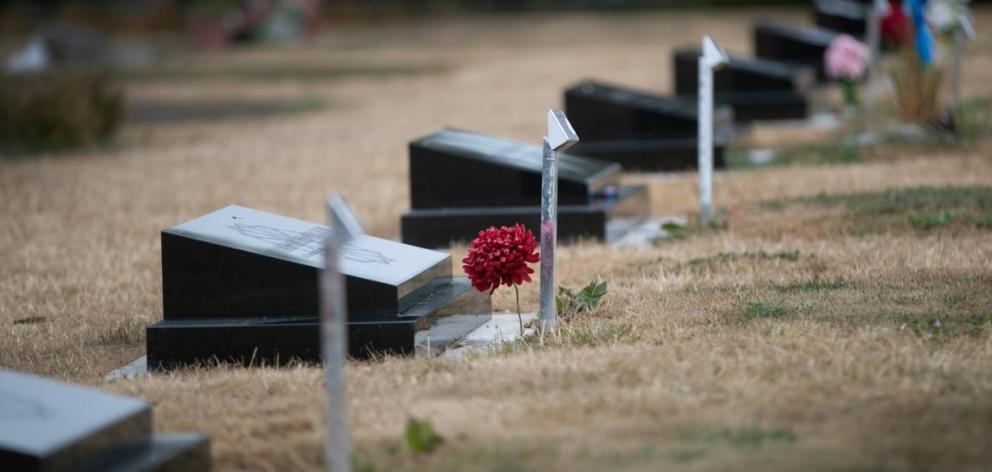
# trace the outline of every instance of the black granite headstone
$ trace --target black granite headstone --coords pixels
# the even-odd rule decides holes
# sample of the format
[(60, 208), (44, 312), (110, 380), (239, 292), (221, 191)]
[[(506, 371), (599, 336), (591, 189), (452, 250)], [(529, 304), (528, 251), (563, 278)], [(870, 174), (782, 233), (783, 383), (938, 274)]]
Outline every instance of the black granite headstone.
[[(320, 361), (318, 276), (322, 268), (326, 226), (237, 206), (230, 206), (162, 232), (163, 321), (147, 329), (148, 366), (152, 369), (216, 360), (249, 364), (268, 363), (281, 364), (294, 360), (313, 362)], [(460, 315), (467, 332), (488, 320), (490, 308), (489, 297), (472, 290), (467, 279), (452, 277), (451, 255), (356, 233), (341, 252), (341, 271), (345, 276), (350, 354), (357, 357), (380, 353), (414, 354), (418, 340), (430, 337), (432, 327), (441, 316)]]
[(205, 436), (197, 434), (152, 435), (152, 414), (148, 405), (140, 400), (101, 392), (7, 370), (0, 369), (0, 471), (157, 471), (174, 470), (197, 471), (210, 469), (209, 442)]
[(867, 30), (868, 8), (864, 3), (850, 0), (814, 0), (814, 21), (817, 26), (836, 32), (850, 35), (860, 39), (864, 38)]
[[(760, 120), (800, 119), (809, 115), (809, 93), (815, 82), (813, 72), (807, 68), (774, 61), (731, 56), (729, 62), (714, 73), (714, 94), (716, 104), (732, 106), (735, 119), (742, 123)], [(698, 64), (700, 53), (697, 49), (680, 49), (673, 53), (675, 91), (678, 95), (695, 96), (698, 91)]]
[[(695, 169), (698, 161), (698, 129), (696, 100), (684, 97), (663, 97), (649, 93), (592, 81), (584, 81), (565, 89), (565, 111), (581, 140), (570, 151), (576, 154), (617, 162), (627, 170), (669, 171)], [(725, 146), (734, 133), (732, 110), (728, 107), (718, 107), (714, 112), (715, 139), (714, 150), (715, 164), (722, 168)]]
[(824, 57), (827, 49), (837, 33), (823, 28), (807, 28), (764, 22), (759, 22), (754, 29), (754, 48), (755, 56), (762, 59), (783, 62), (811, 67), (816, 71), (818, 80), (827, 80), (824, 64)]
[[(401, 217), (402, 238), (405, 243), (428, 247), (446, 246), (454, 241), (470, 241), (484, 228), (521, 223), (538, 233), (540, 217), (542, 149), (537, 146), (466, 131), (446, 129), (411, 142), (409, 150), (412, 210)], [(644, 187), (624, 187), (619, 184), (619, 164), (562, 154), (559, 161), (558, 237), (563, 240), (586, 238), (609, 240), (618, 236), (645, 216), (647, 208), (647, 195)]]

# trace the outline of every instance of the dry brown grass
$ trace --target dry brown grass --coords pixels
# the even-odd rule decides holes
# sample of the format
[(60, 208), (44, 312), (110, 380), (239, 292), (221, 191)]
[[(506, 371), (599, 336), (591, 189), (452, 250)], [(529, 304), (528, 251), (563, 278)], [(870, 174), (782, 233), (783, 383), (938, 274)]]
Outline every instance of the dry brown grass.
[[(992, 185), (989, 141), (972, 148), (900, 155), (851, 166), (801, 167), (722, 173), (716, 178), (717, 202), (732, 206), (729, 228), (650, 248), (616, 249), (588, 243), (562, 248), (560, 283), (577, 288), (598, 271), (610, 285), (605, 306), (568, 329), (564, 341), (543, 346), (511, 346), (502, 354), (463, 361), (394, 359), (348, 366), (353, 436), (361, 458), (382, 470), (638, 470), (985, 469), (992, 461), (987, 441), (992, 429), (992, 337), (979, 321), (992, 305), (992, 238), (986, 229), (858, 235), (823, 230), (845, 213), (836, 207), (757, 208), (749, 204), (766, 199), (926, 185)], [(559, 102), (561, 86), (588, 75), (661, 91), (668, 87), (667, 49), (707, 32), (729, 47), (747, 43), (748, 18), (761, 12), (508, 18), (398, 25), (389, 29), (342, 29), (310, 46), (275, 51), (259, 50), (191, 60), (236, 64), (391, 63), (447, 64), (448, 72), (299, 82), (280, 80), (141, 81), (128, 86), (131, 96), (152, 99), (320, 99), (326, 109), (263, 120), (131, 126), (114, 148), (0, 163), (0, 365), (140, 396), (154, 403), (157, 429), (208, 432), (219, 469), (293, 470), (318, 468), (322, 418), (321, 373), (313, 368), (200, 370), (106, 384), (101, 375), (143, 353), (143, 327), (161, 317), (159, 230), (233, 202), (320, 222), (323, 196), (334, 190), (347, 194), (373, 234), (396, 236), (399, 214), (408, 206), (405, 141), (449, 124), (535, 142), (545, 109)], [(688, 212), (695, 208), (693, 175), (630, 177), (651, 186), (654, 213)], [(409, 415), (429, 418), (449, 441), (433, 456), (412, 456), (397, 442)], [(971, 94), (989, 93), (990, 57), (977, 51), (967, 70)], [(512, 292), (500, 291), (493, 300), (499, 310), (513, 307)], [(527, 307), (536, 305), (536, 283), (522, 292)], [(927, 323), (937, 316), (951, 329), (934, 334)], [(992, 12), (982, 11), (978, 22), (992, 20)]]

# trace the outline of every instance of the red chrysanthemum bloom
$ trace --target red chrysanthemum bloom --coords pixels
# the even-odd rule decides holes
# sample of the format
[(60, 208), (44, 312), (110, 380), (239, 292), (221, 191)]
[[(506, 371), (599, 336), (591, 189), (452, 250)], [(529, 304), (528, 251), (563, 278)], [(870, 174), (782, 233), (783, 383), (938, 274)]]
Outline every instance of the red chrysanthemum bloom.
[(539, 262), (539, 254), (535, 252), (538, 245), (532, 232), (519, 223), (511, 227), (492, 227), (480, 232), (478, 237), (472, 242), (467, 255), (463, 260), (463, 268), (475, 288), (481, 292), (488, 291), (492, 294), (500, 285), (513, 286), (532, 281), (530, 276), (534, 271), (527, 264)]

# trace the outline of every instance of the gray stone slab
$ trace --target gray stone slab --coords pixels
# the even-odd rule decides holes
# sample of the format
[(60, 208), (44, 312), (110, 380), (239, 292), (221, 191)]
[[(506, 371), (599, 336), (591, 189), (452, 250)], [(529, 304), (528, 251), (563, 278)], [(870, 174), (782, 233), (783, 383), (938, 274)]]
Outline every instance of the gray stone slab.
[(151, 433), (151, 414), (149, 406), (141, 400), (105, 393), (7, 370), (0, 369), (0, 462), (5, 470), (67, 470), (81, 460), (97, 455), (121, 442), (139, 439)]
[(141, 356), (132, 362), (110, 372), (104, 376), (106, 381), (127, 380), (134, 379), (148, 374), (147, 365), (147, 356)]

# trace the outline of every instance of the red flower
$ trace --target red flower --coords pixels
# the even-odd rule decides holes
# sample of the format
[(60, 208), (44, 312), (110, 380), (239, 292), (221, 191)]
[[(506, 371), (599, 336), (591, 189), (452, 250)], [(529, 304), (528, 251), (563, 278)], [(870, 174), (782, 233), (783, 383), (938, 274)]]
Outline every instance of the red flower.
[(881, 21), (881, 36), (882, 42), (890, 47), (896, 48), (900, 47), (908, 40), (909, 30), (909, 23), (908, 18), (903, 10), (901, 1), (897, 0), (890, 0), (890, 13)]
[(478, 237), (472, 242), (467, 255), (463, 260), (463, 268), (475, 288), (481, 292), (488, 291), (492, 294), (501, 284), (511, 286), (532, 281), (530, 276), (534, 271), (527, 264), (539, 262), (539, 255), (535, 251), (538, 245), (532, 232), (519, 223), (511, 227), (492, 227), (480, 232)]

